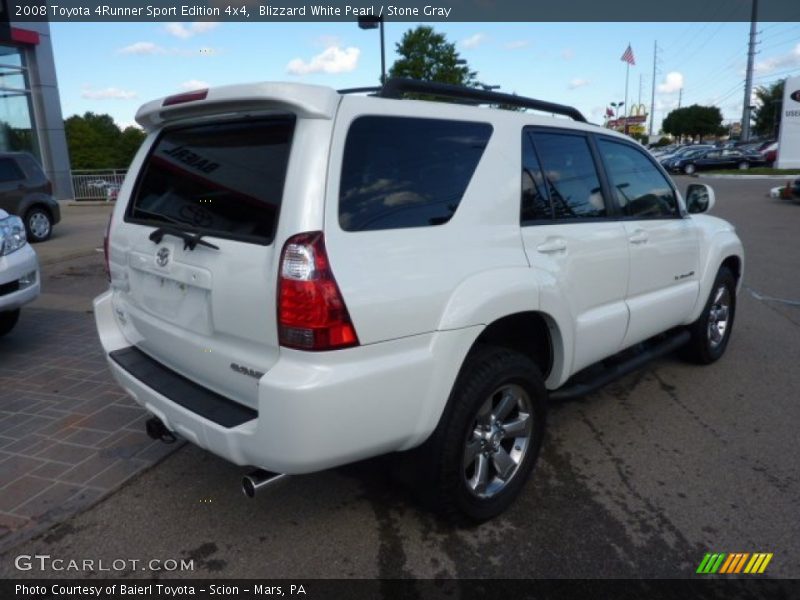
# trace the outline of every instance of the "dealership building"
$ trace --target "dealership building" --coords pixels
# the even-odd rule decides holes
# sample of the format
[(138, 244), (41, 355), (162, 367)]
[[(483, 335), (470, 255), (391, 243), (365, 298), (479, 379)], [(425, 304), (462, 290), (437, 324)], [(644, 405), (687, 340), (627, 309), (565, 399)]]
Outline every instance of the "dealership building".
[(70, 165), (56, 76), (49, 26), (48, 22), (32, 23), (0, 23), (0, 152), (26, 151), (32, 154), (40, 163), (53, 185), (53, 195), (60, 200), (73, 198), (73, 193), (70, 172)]

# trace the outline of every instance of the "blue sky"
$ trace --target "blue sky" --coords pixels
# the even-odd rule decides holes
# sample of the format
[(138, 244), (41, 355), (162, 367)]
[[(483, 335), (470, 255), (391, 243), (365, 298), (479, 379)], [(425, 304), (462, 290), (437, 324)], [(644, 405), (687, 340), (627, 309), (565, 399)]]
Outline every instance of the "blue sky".
[[(144, 101), (200, 86), (272, 80), (313, 83), (340, 88), (377, 84), (380, 68), (378, 31), (360, 30), (355, 23), (163, 23), (72, 23), (51, 23), (51, 28), (64, 117), (87, 111), (110, 114), (122, 125), (133, 123), (136, 110)], [(656, 84), (656, 125), (678, 103), (679, 89), (683, 87), (682, 106), (694, 103), (719, 105), (727, 121), (741, 118), (749, 23), (429, 23), (453, 42), (483, 83), (501, 86), (501, 90), (577, 106), (593, 122), (601, 122), (607, 104), (625, 99), (625, 63), (619, 59), (630, 41), (637, 65), (630, 68), (629, 103), (638, 102), (641, 75), (643, 104), (650, 105), (654, 40), (660, 48)], [(756, 85), (767, 84), (790, 75), (800, 75), (800, 23), (759, 23), (759, 53), (756, 58)], [(387, 68), (393, 62), (395, 45), (412, 23), (386, 23)]]

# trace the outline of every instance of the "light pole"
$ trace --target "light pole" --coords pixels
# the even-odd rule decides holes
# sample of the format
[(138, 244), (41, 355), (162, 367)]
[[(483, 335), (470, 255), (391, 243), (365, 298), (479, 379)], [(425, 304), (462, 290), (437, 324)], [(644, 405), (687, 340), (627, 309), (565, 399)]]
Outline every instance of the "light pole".
[(386, 83), (385, 50), (384, 25), (384, 21), (382, 17), (370, 15), (371, 16), (358, 16), (358, 24), (359, 28), (366, 30), (379, 28), (380, 34), (381, 67), (381, 76), (380, 80), (382, 85)]
[[(611, 102), (610, 104), (615, 110), (615, 120), (619, 121), (619, 109), (623, 107), (625, 103), (624, 101), (619, 101), (621, 102)], [(627, 128), (627, 119), (622, 129), (626, 130)], [(624, 112), (623, 115), (624, 117)]]

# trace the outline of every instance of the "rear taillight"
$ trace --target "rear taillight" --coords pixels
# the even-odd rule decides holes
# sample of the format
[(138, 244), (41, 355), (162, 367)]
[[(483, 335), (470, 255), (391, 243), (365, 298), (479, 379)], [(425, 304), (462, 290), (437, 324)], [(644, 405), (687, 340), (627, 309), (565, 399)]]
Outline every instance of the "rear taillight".
[(343, 298), (331, 270), (327, 256), (322, 232), (311, 232), (294, 235), (285, 243), (281, 256), (278, 287), (278, 317), (279, 341), (282, 346), (306, 350), (329, 350), (357, 346), (359, 342)]
[(104, 238), (103, 239), (104, 261), (105, 270), (108, 281), (111, 281), (109, 257), (110, 251), (110, 235), (111, 225), (113, 217), (113, 212), (109, 217), (109, 218)]

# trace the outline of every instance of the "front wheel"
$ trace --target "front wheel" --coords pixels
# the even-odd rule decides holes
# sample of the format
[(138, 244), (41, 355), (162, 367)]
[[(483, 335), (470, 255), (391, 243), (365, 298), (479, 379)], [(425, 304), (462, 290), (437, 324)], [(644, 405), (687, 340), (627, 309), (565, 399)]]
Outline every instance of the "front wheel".
[(538, 456), (545, 430), (547, 393), (537, 366), (524, 355), (504, 348), (485, 346), (473, 350), (461, 371), (438, 427), (423, 447), (423, 460), (432, 470), (430, 496), (436, 509), (451, 517), (464, 517), (473, 521), (483, 521), (499, 515), (514, 501), (530, 475)]
[(696, 169), (695, 165), (691, 164), (687, 164), (686, 166), (685, 164), (684, 170), (685, 174), (690, 175), (694, 174), (696, 170)]
[(736, 280), (731, 270), (723, 266), (719, 271), (704, 309), (700, 316), (690, 327), (691, 338), (685, 349), (686, 357), (695, 362), (701, 364), (709, 364), (719, 359), (725, 351), (731, 335), (734, 320), (736, 305)]
[(19, 319), (20, 311), (18, 308), (17, 310), (0, 312), (0, 337), (4, 336), (12, 330)]
[(53, 223), (50, 213), (42, 207), (37, 206), (30, 209), (25, 217), (25, 224), (28, 240), (34, 243), (46, 241), (51, 236)]

